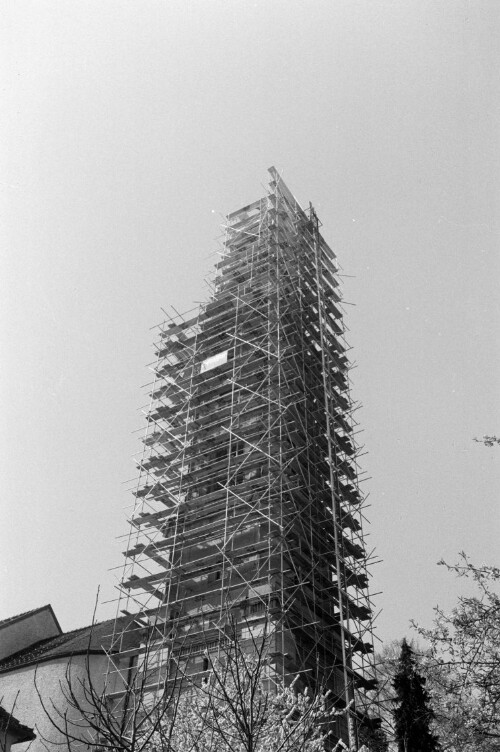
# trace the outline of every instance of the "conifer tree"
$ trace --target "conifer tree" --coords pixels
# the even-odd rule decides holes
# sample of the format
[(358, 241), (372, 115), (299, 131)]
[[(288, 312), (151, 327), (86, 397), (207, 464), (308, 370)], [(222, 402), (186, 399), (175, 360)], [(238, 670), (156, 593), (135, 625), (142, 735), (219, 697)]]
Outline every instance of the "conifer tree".
[(440, 748), (437, 737), (430, 731), (430, 725), (435, 716), (430, 704), (430, 697), (425, 688), (426, 679), (418, 673), (414, 655), (412, 650), (404, 638), (402, 645), (397, 672), (392, 683), (396, 693), (395, 702), (397, 707), (393, 710), (395, 729), (395, 737), (398, 744), (398, 752), (437, 752)]

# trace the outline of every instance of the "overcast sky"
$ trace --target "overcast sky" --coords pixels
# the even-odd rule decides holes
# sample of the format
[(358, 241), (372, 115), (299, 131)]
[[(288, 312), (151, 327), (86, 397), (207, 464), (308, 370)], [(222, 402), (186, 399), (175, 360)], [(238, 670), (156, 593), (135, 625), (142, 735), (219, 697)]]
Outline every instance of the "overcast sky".
[[(113, 598), (123, 543), (115, 538), (127, 532), (128, 480), (133, 478), (146, 394), (155, 325), (164, 318), (160, 307), (187, 310), (208, 295), (203, 281), (213, 262), (222, 216), (263, 195), (269, 165), (276, 165), (299, 202), (313, 202), (343, 268), (349, 338), (352, 347), (354, 396), (364, 404), (357, 413), (367, 454), (362, 459), (371, 523), (368, 544), (383, 561), (372, 571), (381, 639), (409, 636), (409, 618), (429, 624), (435, 604), (451, 607), (462, 585), (435, 565), (442, 556), (452, 562), (463, 548), (476, 560), (498, 565), (500, 450), (474, 444), (473, 437), (500, 431), (499, 367), (500, 3), (496, 0), (115, 0), (6, 0), (2, 7), (0, 140), (1, 238), (1, 555), (0, 618), (51, 602), (65, 630), (90, 623), (98, 584), (104, 599)], [(115, 613), (110, 603), (97, 612), (102, 619)]]

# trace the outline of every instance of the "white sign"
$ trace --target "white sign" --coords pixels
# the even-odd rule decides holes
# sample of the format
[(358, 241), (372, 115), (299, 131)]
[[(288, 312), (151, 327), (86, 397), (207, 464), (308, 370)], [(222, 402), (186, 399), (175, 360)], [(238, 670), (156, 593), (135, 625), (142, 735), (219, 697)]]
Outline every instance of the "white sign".
[(200, 373), (203, 373), (226, 363), (228, 359), (228, 352), (227, 350), (212, 356), (204, 360), (201, 364)]

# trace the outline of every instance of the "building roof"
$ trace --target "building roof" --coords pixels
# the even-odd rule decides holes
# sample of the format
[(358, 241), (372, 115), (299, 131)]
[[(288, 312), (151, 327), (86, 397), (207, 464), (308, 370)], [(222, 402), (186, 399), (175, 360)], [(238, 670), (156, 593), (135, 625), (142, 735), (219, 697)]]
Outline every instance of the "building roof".
[(40, 613), (45, 610), (49, 611), (56, 625), (59, 629), (62, 635), (62, 630), (56, 617), (51, 605), (47, 604), (37, 608), (0, 620), (0, 630), (5, 627), (10, 626), (15, 623), (29, 617), (31, 617), (38, 613)]
[(112, 619), (42, 640), (7, 657), (0, 662), (0, 674), (21, 667), (65, 656), (67, 657), (89, 653), (94, 654), (104, 653), (113, 649), (113, 644), (116, 634), (124, 630), (131, 620), (130, 618), (122, 618), (117, 622), (118, 632), (115, 626), (115, 620)]
[(9, 733), (16, 737), (18, 742), (30, 741), (36, 738), (34, 731), (29, 727), (24, 725), (0, 705), (0, 733)]

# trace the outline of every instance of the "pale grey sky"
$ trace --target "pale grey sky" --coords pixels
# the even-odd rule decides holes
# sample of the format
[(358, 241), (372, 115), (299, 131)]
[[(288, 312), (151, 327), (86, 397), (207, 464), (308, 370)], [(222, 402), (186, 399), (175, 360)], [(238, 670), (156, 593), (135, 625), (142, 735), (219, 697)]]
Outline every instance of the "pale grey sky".
[[(275, 164), (300, 202), (312, 201), (343, 267), (347, 317), (356, 368), (352, 375), (366, 451), (364, 489), (370, 493), (370, 545), (384, 561), (373, 569), (372, 591), (379, 591), (379, 634), (384, 639), (404, 636), (411, 617), (428, 624), (435, 604), (451, 607), (460, 586), (434, 563), (465, 548), (475, 560), (498, 564), (500, 451), (473, 444), (472, 437), (500, 431), (499, 363), (500, 11), (498, 0), (132, 0), (7, 0), (2, 7), (0, 113), (2, 417), (1, 458), (2, 492), (0, 618), (50, 602), (66, 630), (89, 623), (99, 582), (105, 597), (113, 597), (114, 575), (107, 570), (121, 565), (121, 544), (114, 539), (127, 531), (124, 506), (132, 501), (123, 483), (134, 476), (133, 453), (140, 451), (141, 406), (148, 401), (140, 386), (148, 382), (154, 325), (162, 319), (161, 306), (186, 310), (206, 296), (202, 277), (210, 268), (222, 215), (261, 196), (270, 164)], [(98, 612), (103, 618), (114, 611), (107, 605)]]

